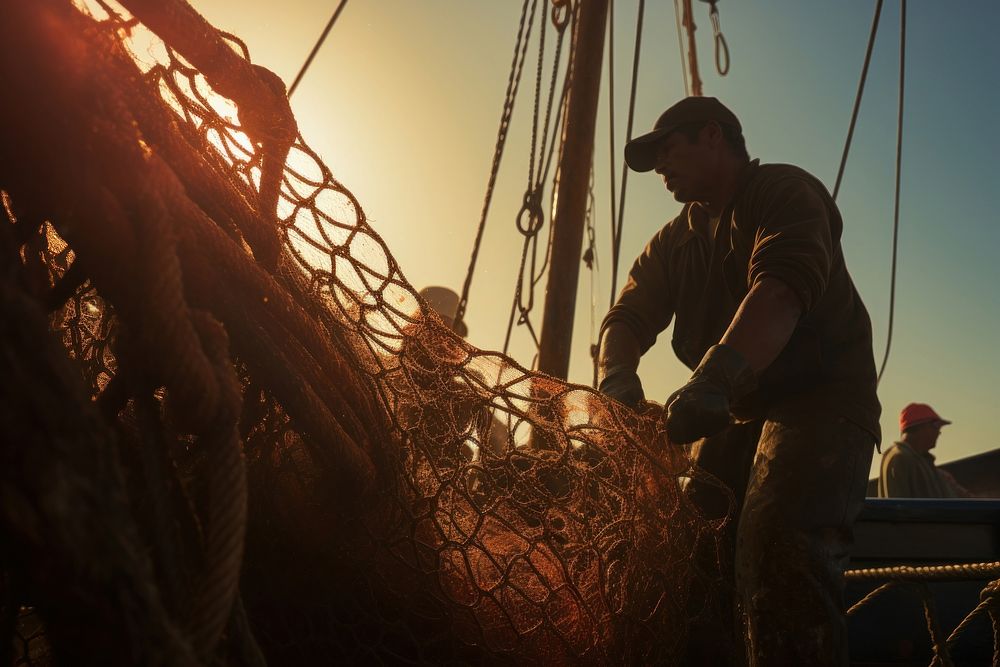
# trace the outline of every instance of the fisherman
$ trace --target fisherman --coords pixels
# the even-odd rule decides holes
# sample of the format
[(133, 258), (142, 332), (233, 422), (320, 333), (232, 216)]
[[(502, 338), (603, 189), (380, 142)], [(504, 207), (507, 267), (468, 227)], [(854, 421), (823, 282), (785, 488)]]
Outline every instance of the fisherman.
[(927, 404), (912, 403), (903, 408), (899, 416), (901, 439), (882, 455), (878, 489), (878, 496), (884, 498), (896, 497), (921, 498), (964, 498), (973, 497), (972, 493), (961, 486), (953, 476), (935, 465), (935, 458), (929, 451), (936, 446), (942, 427), (952, 423), (942, 418)]
[[(488, 432), (478, 434), (482, 446), (486, 447), (497, 456), (503, 456), (507, 445), (508, 431), (505, 424), (494, 415), (490, 415), (489, 410), (481, 410), (477, 408), (479, 401), (471, 398), (457, 402), (452, 409), (456, 415), (464, 415), (470, 412), (480, 412), (476, 420), (487, 424)], [(441, 286), (427, 286), (420, 291), (420, 295), (426, 302), (441, 318), (450, 329), (463, 338), (468, 337), (468, 328), (464, 321), (455, 322), (459, 301), (459, 295), (449, 288)], [(469, 458), (478, 458), (482, 452), (469, 450)], [(417, 348), (406, 346), (411, 355)]]
[[(630, 141), (624, 150), (628, 167), (639, 172), (655, 171), (684, 209), (657, 232), (635, 261), (617, 301), (603, 321), (599, 368), (601, 392), (634, 407), (646, 399), (637, 371), (640, 358), (673, 320), (672, 346), (679, 359), (694, 371), (688, 382), (665, 400), (667, 438), (677, 445), (695, 443), (691, 453), (698, 468), (714, 475), (733, 491), (736, 504), (720, 554), (694, 554), (707, 563), (722, 563), (720, 594), (713, 597), (720, 617), (714, 626), (708, 619), (692, 620), (685, 664), (743, 664), (744, 650), (751, 665), (848, 665), (847, 634), (843, 603), (843, 571), (853, 539), (852, 525), (862, 506), (873, 450), (881, 438), (870, 319), (846, 268), (841, 245), (842, 217), (822, 182), (798, 167), (750, 160), (738, 118), (714, 97), (686, 97), (663, 112), (650, 132)], [(689, 499), (706, 517), (722, 517), (729, 509), (730, 499), (713, 485), (696, 480), (685, 488)], [(747, 637), (735, 632), (735, 604), (742, 606)]]

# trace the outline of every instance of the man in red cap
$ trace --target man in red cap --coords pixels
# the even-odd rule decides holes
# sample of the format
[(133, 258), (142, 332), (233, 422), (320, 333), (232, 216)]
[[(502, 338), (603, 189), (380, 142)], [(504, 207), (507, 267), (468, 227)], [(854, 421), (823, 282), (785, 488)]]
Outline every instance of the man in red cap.
[(928, 404), (910, 403), (901, 412), (899, 418), (901, 438), (883, 454), (879, 478), (878, 497), (941, 498), (952, 498), (971, 497), (971, 493), (962, 487), (951, 475), (935, 466), (935, 458), (930, 452), (936, 445), (942, 427), (952, 423), (940, 417)]
[[(601, 391), (629, 405), (639, 406), (645, 398), (637, 370), (640, 358), (671, 323), (673, 351), (694, 372), (688, 382), (666, 399), (666, 428), (671, 443), (691, 444), (697, 466), (719, 478), (732, 490), (737, 504), (723, 536), (723, 553), (695, 553), (708, 567), (722, 562), (720, 597), (693, 614), (685, 664), (743, 664), (744, 652), (752, 665), (848, 665), (842, 572), (853, 540), (853, 523), (861, 508), (874, 447), (881, 437), (870, 319), (847, 271), (840, 242), (843, 220), (822, 182), (798, 167), (750, 161), (738, 118), (714, 97), (690, 97), (661, 114), (652, 131), (627, 143), (625, 162), (636, 172), (654, 171), (684, 209), (657, 232), (633, 264), (625, 286), (603, 322), (599, 366)], [(693, 480), (685, 492), (704, 515), (721, 518), (729, 508), (729, 498), (714, 486)], [(736, 632), (736, 605), (743, 609), (747, 637)]]

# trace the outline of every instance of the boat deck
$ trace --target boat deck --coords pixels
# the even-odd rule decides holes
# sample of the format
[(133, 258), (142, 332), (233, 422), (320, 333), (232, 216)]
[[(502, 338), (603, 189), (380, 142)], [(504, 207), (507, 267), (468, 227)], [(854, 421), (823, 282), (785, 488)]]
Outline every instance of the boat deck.
[[(850, 568), (855, 569), (908, 565), (913, 567), (995, 561), (1000, 561), (1000, 500), (877, 499), (869, 497), (856, 525), (856, 542)], [(892, 588), (857, 610), (849, 619), (852, 665), (871, 667), (880, 666), (929, 665), (932, 658), (932, 646), (920, 591), (915, 584)], [(934, 616), (945, 638), (979, 602), (980, 593), (989, 578), (964, 581), (927, 583), (934, 608)], [(951, 652), (955, 666), (991, 664), (994, 649), (992, 628), (988, 616), (983, 615), (972, 622), (962, 634)], [(885, 581), (848, 581), (846, 601), (849, 608)]]

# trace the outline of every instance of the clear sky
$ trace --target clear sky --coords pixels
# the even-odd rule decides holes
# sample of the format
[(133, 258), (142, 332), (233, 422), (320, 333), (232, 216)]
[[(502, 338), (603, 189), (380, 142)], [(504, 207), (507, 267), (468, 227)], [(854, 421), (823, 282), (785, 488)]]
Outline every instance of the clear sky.
[[(521, 7), (518, 0), (350, 0), (292, 101), (304, 137), (355, 195), (416, 288), (437, 283), (461, 290), (482, 206)], [(898, 412), (908, 401), (928, 402), (955, 424), (944, 429), (936, 454), (941, 462), (1000, 447), (998, 335), (1000, 327), (1000, 225), (990, 199), (1000, 187), (1000, 73), (1000, 5), (993, 0), (971, 0), (963, 3), (909, 2), (901, 210), (895, 332), (888, 366), (880, 391), (885, 441), (896, 438)], [(715, 73), (707, 3), (694, 2), (704, 94), (718, 96), (740, 116), (751, 154), (765, 162), (789, 162), (809, 170), (833, 188), (872, 19), (875, 2), (776, 0), (756, 3), (719, 1), (718, 7), (733, 62), (727, 78)], [(859, 123), (838, 202), (845, 222), (843, 244), (848, 266), (872, 316), (877, 360), (885, 348), (888, 316), (899, 37), (899, 1), (886, 1)], [(533, 40), (469, 305), (470, 341), (484, 349), (502, 348), (522, 242), (514, 224), (526, 183), (537, 41)], [(242, 36), (255, 61), (273, 70), (290, 84), (339, 0), (191, 0), (215, 26)], [(684, 95), (672, 2), (647, 2), (635, 132), (647, 130), (661, 110)], [(629, 264), (652, 234), (680, 210), (656, 177), (633, 174), (629, 177), (619, 287)], [(598, 123), (595, 180), (598, 274), (597, 322), (607, 309), (610, 288), (608, 79), (605, 73)], [(618, 2), (615, 12), (615, 139), (618, 153), (623, 145), (637, 1)], [(660, 401), (685, 381), (688, 372), (672, 357), (667, 331), (639, 367), (648, 397)], [(590, 383), (591, 279), (585, 272), (581, 279), (569, 380)], [(515, 334), (511, 356), (529, 367), (535, 350), (522, 326)], [(542, 280), (532, 320), (540, 329), (544, 284)]]

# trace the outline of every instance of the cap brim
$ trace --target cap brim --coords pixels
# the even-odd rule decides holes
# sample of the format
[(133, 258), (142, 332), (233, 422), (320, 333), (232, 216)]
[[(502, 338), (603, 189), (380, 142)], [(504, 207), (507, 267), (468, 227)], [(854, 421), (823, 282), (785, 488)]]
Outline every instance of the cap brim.
[(914, 427), (928, 424), (936, 424), (939, 426), (949, 425), (953, 422), (940, 418), (926, 418), (914, 422), (907, 425), (905, 429), (901, 429), (901, 433)]
[(647, 172), (653, 170), (656, 165), (656, 152), (658, 142), (670, 132), (672, 128), (660, 128), (635, 138), (627, 143), (624, 150), (626, 165), (635, 172)]

